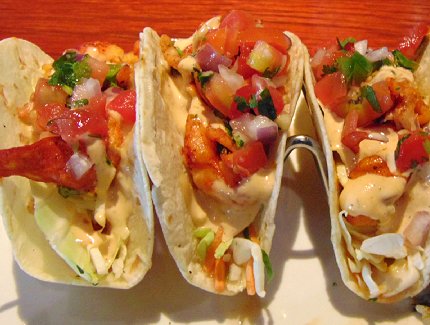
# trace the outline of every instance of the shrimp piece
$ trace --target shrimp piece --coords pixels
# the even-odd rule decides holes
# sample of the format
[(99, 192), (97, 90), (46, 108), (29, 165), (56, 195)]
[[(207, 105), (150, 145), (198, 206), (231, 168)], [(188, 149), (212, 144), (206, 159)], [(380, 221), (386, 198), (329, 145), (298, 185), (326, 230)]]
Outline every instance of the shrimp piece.
[(391, 115), (398, 128), (404, 128), (410, 131), (413, 131), (426, 124), (430, 121), (430, 108), (425, 103), (416, 88), (408, 81), (397, 81), (391, 78), (388, 81), (391, 94), (396, 98), (396, 106)]
[(78, 51), (83, 54), (88, 54), (93, 57), (100, 61), (105, 62), (118, 63), (126, 63), (132, 65), (138, 61), (138, 56), (133, 52), (126, 52), (120, 47), (114, 44), (106, 42), (94, 41), (96, 42), (88, 42), (81, 45)]
[(221, 158), (217, 150), (217, 143), (221, 143), (226, 142), (224, 136), (219, 133), (220, 131), (228, 135), (222, 130), (214, 131), (207, 127), (196, 117), (189, 115), (187, 119), (183, 151), (186, 166), (190, 173), (196, 187), (211, 195), (213, 183), (217, 180), (223, 180), (228, 186), (233, 187), (237, 185), (241, 179), (239, 175), (235, 174), (231, 168), (227, 166)]
[(163, 34), (160, 38), (160, 47), (165, 59), (169, 65), (170, 66), (175, 69), (178, 70), (178, 66), (180, 61), (181, 61), (181, 57), (179, 54), (177, 49), (175, 48), (171, 39), (168, 35)]

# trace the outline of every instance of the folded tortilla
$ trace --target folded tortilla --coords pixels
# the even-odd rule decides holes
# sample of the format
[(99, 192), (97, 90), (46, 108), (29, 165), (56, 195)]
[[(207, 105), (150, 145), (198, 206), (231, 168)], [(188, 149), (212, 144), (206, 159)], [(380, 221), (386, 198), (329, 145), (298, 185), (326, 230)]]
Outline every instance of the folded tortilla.
[[(345, 161), (341, 159), (342, 153), (338, 153), (340, 147), (330, 142), (329, 132), (334, 133), (327, 125), (327, 115), (331, 114), (327, 108), (319, 102), (314, 92), (315, 78), (313, 74), (309, 54), (306, 50), (305, 69), (305, 80), (306, 94), (315, 127), (326, 158), (328, 173), (328, 181), (329, 191), (328, 195), (331, 223), (331, 239), (336, 259), (343, 281), (348, 288), (359, 296), (367, 300), (383, 303), (392, 303), (416, 295), (428, 285), (430, 280), (430, 238), (428, 234), (423, 245), (415, 249), (409, 249), (406, 238), (404, 247), (407, 252), (407, 256), (391, 258), (381, 255), (364, 252), (362, 244), (364, 240), (373, 238), (361, 235), (348, 226), (345, 217), (345, 211), (341, 212), (340, 201), (340, 195), (343, 189), (340, 177), (345, 178)], [(421, 94), (430, 94), (428, 76), (430, 57), (430, 48), (426, 47), (422, 53), (419, 63), (419, 67), (413, 74), (414, 79)], [(405, 201), (409, 202), (409, 193), (405, 193), (402, 198), (395, 202), (397, 216), (404, 220), (413, 217), (406, 214), (401, 206)], [(389, 236), (401, 234), (403, 230), (397, 229), (392, 229), (385, 234)], [(404, 251), (402, 247), (392, 247), (394, 250), (400, 250)], [(391, 186), (387, 181), (385, 191)], [(428, 102), (428, 95), (424, 95), (424, 99)], [(387, 202), (392, 200), (387, 195)], [(429, 43), (424, 41), (424, 45)]]
[[(133, 131), (130, 131), (130, 138), (126, 140), (124, 153), (117, 171), (121, 178), (117, 183), (108, 202), (104, 202), (111, 211), (127, 219), (121, 221), (121, 231), (125, 231), (121, 240), (113, 229), (110, 237), (103, 236), (111, 242), (101, 244), (119, 243), (113, 255), (115, 260), (105, 274), (98, 274), (91, 262), (87, 248), (83, 245), (79, 247), (78, 239), (91, 234), (85, 234), (85, 226), (77, 223), (78, 216), (73, 213), (76, 202), (59, 196), (56, 185), (35, 182), (23, 177), (14, 176), (0, 179), (0, 211), (6, 230), (11, 242), (15, 260), (23, 271), (40, 280), (67, 284), (96, 286), (118, 288), (129, 288), (137, 284), (150, 268), (154, 237), (152, 203), (150, 196), (149, 182), (144, 165), (137, 160), (133, 151)], [(0, 148), (4, 149), (26, 145), (31, 137), (32, 126), (24, 124), (18, 116), (18, 110), (28, 103), (38, 80), (45, 75), (44, 65), (51, 65), (53, 60), (38, 47), (29, 42), (14, 37), (0, 41), (0, 111), (2, 123), (0, 130), (1, 143)], [(37, 213), (41, 214), (43, 222), (37, 223)], [(56, 225), (57, 229), (53, 232), (50, 225)], [(49, 236), (45, 236), (43, 230), (48, 229)], [(88, 269), (84, 270), (83, 264), (87, 264)], [(84, 233), (74, 237), (80, 231)], [(125, 212), (118, 212), (125, 207)], [(75, 248), (82, 252), (77, 254)]]
[[(191, 96), (186, 92), (187, 81), (177, 74), (172, 74), (169, 66), (165, 60), (160, 45), (160, 38), (154, 30), (146, 27), (141, 34), (141, 59), (136, 68), (136, 74), (140, 81), (137, 88), (138, 100), (138, 139), (144, 161), (153, 184), (152, 193), (154, 204), (168, 248), (184, 278), (193, 285), (210, 292), (227, 295), (233, 295), (246, 289), (245, 269), (244, 265), (235, 268), (240, 273), (232, 279), (231, 274), (227, 275), (225, 290), (219, 293), (214, 286), (214, 279), (203, 270), (202, 263), (198, 258), (196, 252), (198, 241), (193, 233), (200, 226), (198, 216), (213, 218), (210, 206), (218, 206), (216, 202), (207, 198), (202, 199), (184, 165), (184, 158), (181, 152), (184, 144), (185, 124), (190, 107), (197, 101), (200, 106), (202, 101), (196, 96)], [(253, 220), (260, 245), (252, 246), (258, 256), (260, 248), (269, 254), (275, 227), (275, 212), (281, 184), (286, 138), (286, 132), (281, 130), (269, 158), (273, 163), (272, 176), (274, 180), (269, 196)], [(292, 42), (289, 52), (290, 62), (286, 87), (287, 91), (285, 96), (286, 126), (290, 124), (301, 91), (303, 72), (303, 46), (298, 37), (286, 31)], [(257, 295), (264, 296), (264, 286), (260, 276), (256, 283)], [(264, 277), (264, 266), (254, 263), (254, 270)], [(231, 204), (230, 209), (246, 210), (246, 205)], [(220, 222), (226, 230), (228, 222)]]

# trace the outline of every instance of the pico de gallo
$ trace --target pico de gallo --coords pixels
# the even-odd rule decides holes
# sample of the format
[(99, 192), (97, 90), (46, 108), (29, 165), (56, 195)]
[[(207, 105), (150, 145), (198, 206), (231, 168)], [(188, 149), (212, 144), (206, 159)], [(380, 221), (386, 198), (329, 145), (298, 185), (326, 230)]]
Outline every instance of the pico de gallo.
[[(261, 251), (253, 221), (269, 198), (273, 188), (273, 177), (266, 171), (275, 169), (274, 156), (281, 133), (288, 128), (290, 111), (286, 101), (288, 89), (291, 39), (282, 32), (267, 28), (244, 12), (235, 10), (222, 17), (216, 17), (203, 24), (190, 39), (173, 41), (168, 35), (161, 35), (161, 48), (173, 74), (177, 74), (188, 83), (188, 92), (192, 98), (186, 120), (182, 153), (185, 165), (196, 192), (212, 198), (221, 209), (217, 212), (205, 212), (210, 220), (226, 220), (222, 225), (210, 222), (201, 227), (196, 227), (195, 236), (198, 242), (196, 252), (205, 272), (214, 278), (216, 291), (223, 292), (226, 287), (226, 278), (236, 279), (241, 276), (233, 257), (233, 246), (238, 247), (246, 246), (247, 251), (253, 243)], [(261, 272), (253, 268), (253, 258), (266, 265), (266, 269), (271, 275), (271, 266), (265, 251), (245, 260), (246, 274), (247, 290), (249, 294), (264, 294), (261, 288)], [(266, 192), (251, 195), (242, 189), (254, 183)], [(248, 239), (234, 241), (237, 236)], [(259, 177), (262, 184), (252, 180)], [(227, 216), (235, 210), (237, 215)], [(225, 216), (218, 218), (217, 213)]]
[[(129, 167), (129, 158), (135, 120), (134, 63), (138, 60), (137, 53), (127, 52), (114, 44), (99, 42), (82, 44), (81, 48), (68, 50), (50, 65), (43, 66), (46, 76), (38, 80), (30, 102), (18, 110), (19, 119), (25, 124), (31, 126), (32, 133), (30, 137), (21, 141), (29, 144), (18, 147), (0, 150), (0, 177), (18, 175), (41, 183), (31, 183), (33, 197), (31, 207), (38, 225), (51, 245), (78, 275), (94, 285), (105, 277), (122, 278), (127, 271), (139, 258), (136, 249), (128, 251), (127, 243), (129, 236), (128, 222), (133, 213), (138, 213), (132, 199), (128, 197), (133, 189)], [(134, 258), (125, 259), (134, 254)]]
[(350, 37), (330, 45), (315, 52), (311, 64), (315, 79), (315, 93), (323, 109), (325, 123), (331, 148), (335, 155), (336, 170), (340, 188), (339, 204), (341, 212), (339, 216), (344, 240), (350, 253), (348, 263), (350, 271), (357, 276), (359, 285), (364, 286), (368, 299), (388, 299), (408, 290), (423, 281), (420, 271), (424, 269), (422, 251), (426, 246), (430, 228), (430, 207), (427, 203), (430, 197), (430, 192), (426, 186), (430, 168), (429, 162), (430, 148), (430, 101), (428, 83), (428, 54), (424, 41), (428, 33), (428, 27), (420, 25), (393, 50), (384, 47), (376, 49), (370, 48), (367, 40), (357, 40)]

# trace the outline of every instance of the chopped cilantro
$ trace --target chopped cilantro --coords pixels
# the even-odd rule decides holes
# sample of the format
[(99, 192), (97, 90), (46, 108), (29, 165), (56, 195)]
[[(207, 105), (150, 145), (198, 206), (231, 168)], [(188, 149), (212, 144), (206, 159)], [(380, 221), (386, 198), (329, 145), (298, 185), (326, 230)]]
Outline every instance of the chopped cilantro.
[(373, 110), (378, 113), (382, 113), (382, 110), (377, 98), (374, 90), (371, 86), (367, 85), (362, 87), (361, 88), (361, 95), (368, 100)]
[(179, 47), (175, 47), (176, 50), (179, 56), (182, 57), (184, 53)]
[(348, 83), (359, 84), (365, 80), (373, 71), (373, 66), (371, 62), (367, 60), (364, 56), (357, 52), (353, 52), (355, 53), (350, 57), (341, 57), (337, 59), (338, 68), (342, 73), (345, 77)]
[(255, 95), (252, 95), (250, 100), (249, 101), (249, 107), (253, 109), (258, 107), (258, 103), (257, 99)]
[(224, 121), (224, 125), (226, 129), (228, 135), (231, 137), (233, 136), (232, 128), (229, 123), (228, 121)]
[(107, 88), (111, 86), (118, 86), (118, 81), (117, 83), (116, 77), (119, 71), (121, 70), (122, 66), (121, 64), (109, 64), (109, 70), (106, 76), (105, 81), (106, 79), (105, 84), (107, 81), (108, 85), (106, 85), (106, 89)]
[(262, 249), (261, 251), (265, 268), (265, 272), (267, 277), (268, 282), (270, 282), (273, 278), (274, 274), (271, 263), (270, 259), (267, 253)]
[(245, 112), (248, 107), (249, 109), (249, 106), (247, 102), (245, 97), (240, 96), (236, 96), (235, 95), (234, 100), (237, 104), (237, 109), (242, 112)]
[(202, 87), (204, 87), (207, 82), (213, 77), (214, 73), (211, 71), (207, 71), (205, 72), (198, 72), (198, 79)]
[(266, 87), (260, 94), (261, 99), (258, 103), (258, 110), (260, 114), (267, 117), (272, 120), (275, 120), (277, 116), (276, 110), (269, 90)]
[(322, 70), (324, 75), (326, 75), (334, 73), (338, 71), (337, 67), (334, 65), (323, 65), (323, 69)]
[(85, 98), (83, 99), (78, 100), (71, 102), (68, 106), (71, 108), (76, 108), (88, 105), (89, 104), (89, 100)]
[(244, 146), (244, 141), (237, 135), (233, 137), (233, 139), (235, 142), (237, 146), (238, 147), (240, 148)]
[(78, 265), (76, 265), (77, 269), (80, 274), (84, 274), (84, 270)]
[(79, 191), (68, 187), (62, 186), (58, 186), (58, 192), (62, 197), (67, 198), (71, 196), (78, 195), (81, 193)]
[(393, 53), (395, 62), (398, 65), (409, 70), (414, 71), (417, 69), (418, 65), (419, 64), (414, 61), (409, 59), (405, 56), (398, 50), (395, 50), (391, 53)]
[(427, 138), (426, 138), (423, 144), (424, 148), (426, 152), (426, 153), (430, 155), (430, 140)]
[(339, 46), (342, 50), (345, 50), (345, 48), (347, 45), (347, 44), (351, 43), (355, 43), (356, 41), (356, 39), (352, 37), (348, 37), (342, 41), (339, 40), (339, 38), (337, 38), (337, 42)]
[(395, 154), (395, 159), (397, 160), (400, 150), (400, 148), (404, 141), (410, 137), (410, 134), (408, 134), (404, 136), (400, 139), (399, 140), (396, 147)]
[(72, 89), (79, 83), (82, 78), (86, 78), (90, 77), (91, 73), (91, 69), (88, 63), (88, 55), (85, 55), (82, 59), (78, 60), (77, 52), (68, 52), (63, 55), (57, 60), (53, 63), (53, 67), (55, 71), (49, 80), (49, 84), (52, 85), (66, 86)]
[(271, 79), (279, 72), (280, 68), (280, 66), (276, 68), (272, 70), (271, 70), (268, 68), (267, 67), (263, 73), (263, 77)]

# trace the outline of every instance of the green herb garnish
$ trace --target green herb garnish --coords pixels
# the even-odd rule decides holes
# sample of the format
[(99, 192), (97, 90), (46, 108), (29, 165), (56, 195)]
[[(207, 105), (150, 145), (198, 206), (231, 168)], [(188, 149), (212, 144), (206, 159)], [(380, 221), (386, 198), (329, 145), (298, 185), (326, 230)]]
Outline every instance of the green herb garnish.
[(357, 52), (353, 52), (355, 53), (350, 57), (341, 57), (337, 59), (338, 68), (342, 73), (345, 77), (348, 83), (351, 83), (359, 85), (371, 74), (373, 70), (373, 66), (371, 62), (367, 60), (364, 56)]
[(260, 114), (267, 117), (272, 120), (275, 120), (277, 116), (276, 110), (269, 90), (266, 87), (260, 94), (261, 100), (258, 101), (258, 110)]
[(109, 70), (107, 74), (105, 79), (105, 83), (107, 82), (106, 88), (110, 87), (111, 86), (118, 86), (118, 83), (116, 77), (118, 73), (122, 68), (123, 66), (120, 64), (109, 64)]
[(338, 71), (337, 67), (334, 65), (323, 65), (323, 69), (322, 70), (324, 75), (326, 75), (334, 73)]
[(405, 56), (398, 50), (395, 50), (391, 53), (393, 53), (395, 62), (398, 65), (409, 70), (414, 71), (417, 69), (418, 65), (418, 63), (414, 61), (409, 59)]
[(398, 156), (400, 152), (400, 148), (404, 141), (405, 142), (410, 136), (410, 134), (408, 134), (406, 135), (399, 139), (399, 140), (396, 147), (395, 154), (395, 158), (397, 161)]
[(69, 106), (69, 107), (73, 109), (74, 108), (82, 107), (87, 105), (89, 104), (89, 100), (84, 98), (84, 99), (77, 100), (72, 102)]
[(80, 274), (84, 274), (84, 270), (78, 265), (76, 265), (77, 269)]
[(79, 191), (68, 187), (62, 186), (58, 186), (58, 192), (62, 197), (67, 198), (71, 196), (75, 196), (80, 194), (80, 192)]
[(233, 101), (237, 103), (237, 109), (242, 112), (244, 112), (249, 108), (250, 108), (249, 104), (247, 102), (246, 98), (242, 96), (235, 96)]
[(273, 278), (274, 274), (271, 263), (270, 259), (267, 253), (262, 249), (261, 252), (262, 252), (263, 262), (265, 267), (265, 271), (267, 278), (268, 282), (270, 282)]
[(202, 87), (204, 87), (207, 82), (213, 77), (214, 73), (211, 71), (209, 71), (201, 72), (199, 70), (198, 75), (198, 79)]
[(362, 87), (361, 88), (361, 95), (368, 100), (373, 110), (378, 113), (382, 113), (382, 110), (377, 98), (374, 90), (371, 86), (367, 85)]
[(339, 46), (342, 50), (345, 50), (346, 45), (350, 43), (355, 43), (356, 41), (356, 39), (352, 37), (348, 37), (342, 41), (339, 40), (339, 38), (337, 38), (337, 42)]
[(75, 89), (73, 88), (80, 82), (82, 78), (89, 78), (91, 74), (91, 68), (88, 63), (88, 55), (85, 55), (82, 59), (78, 61), (76, 52), (68, 52), (63, 55), (57, 60), (53, 63), (53, 67), (55, 71), (49, 80), (48, 84), (55, 86), (60, 86), (67, 87), (65, 92), (69, 93), (70, 92), (66, 90)]

